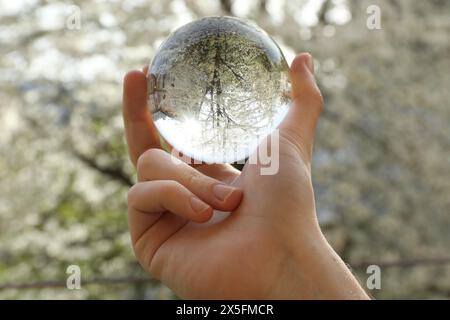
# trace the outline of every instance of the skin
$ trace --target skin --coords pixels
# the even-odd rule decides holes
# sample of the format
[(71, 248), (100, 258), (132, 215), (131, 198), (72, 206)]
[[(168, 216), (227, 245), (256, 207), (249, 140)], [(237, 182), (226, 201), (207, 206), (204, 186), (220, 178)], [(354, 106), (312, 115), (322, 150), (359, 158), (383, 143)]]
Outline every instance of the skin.
[(279, 171), (274, 175), (261, 175), (260, 164), (246, 164), (241, 173), (228, 164), (201, 165), (194, 168), (174, 158), (160, 148), (158, 135), (147, 106), (146, 71), (130, 71), (124, 78), (123, 113), (130, 158), (137, 170), (138, 182), (128, 192), (128, 212), (129, 226), (134, 252), (143, 268), (170, 288), (181, 298), (194, 299), (368, 299), (367, 295), (341, 259), (326, 241), (317, 221), (311, 174), (311, 159), (315, 128), (323, 107), (323, 100), (314, 78), (314, 69), (312, 56), (305, 53), (297, 56), (290, 67), (293, 104), (288, 114), (279, 127)]

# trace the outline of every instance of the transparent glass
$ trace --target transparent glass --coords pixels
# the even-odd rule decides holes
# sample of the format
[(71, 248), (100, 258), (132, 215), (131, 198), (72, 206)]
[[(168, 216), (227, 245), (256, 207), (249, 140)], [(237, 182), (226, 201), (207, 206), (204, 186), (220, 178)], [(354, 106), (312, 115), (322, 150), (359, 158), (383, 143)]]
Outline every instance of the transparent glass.
[(281, 50), (268, 34), (252, 23), (232, 17), (206, 17), (183, 26), (171, 34), (162, 44), (151, 62), (147, 77), (149, 105), (164, 148), (169, 152), (174, 148), (185, 156), (208, 163), (236, 162), (247, 158), (261, 140), (277, 127), (286, 114), (290, 103), (290, 87), (288, 73), (288, 66)]

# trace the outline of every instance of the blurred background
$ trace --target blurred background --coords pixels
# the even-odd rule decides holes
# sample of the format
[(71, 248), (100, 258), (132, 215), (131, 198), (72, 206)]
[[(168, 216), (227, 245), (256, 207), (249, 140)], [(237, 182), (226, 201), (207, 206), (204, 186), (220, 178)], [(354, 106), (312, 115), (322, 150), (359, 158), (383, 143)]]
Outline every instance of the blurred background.
[[(308, 51), (315, 56), (318, 82), (327, 104), (319, 124), (315, 146), (313, 170), (319, 218), (328, 239), (364, 285), (368, 276), (365, 269), (372, 263), (381, 267), (381, 289), (369, 291), (375, 298), (450, 298), (450, 2), (443, 0), (418, 1), (304, 0), (215, 0), (209, 1), (175, 0), (74, 1), (0, 0), (0, 298), (78, 299), (111, 298), (175, 299), (171, 291), (145, 275), (132, 254), (126, 222), (126, 193), (136, 177), (127, 157), (121, 114), (122, 79), (126, 71), (147, 65), (159, 45), (170, 32), (188, 22), (207, 15), (230, 15), (254, 20), (278, 42), (289, 63), (297, 52)], [(81, 267), (81, 290), (66, 289), (67, 268), (70, 264)], [(378, 7), (380, 15), (380, 30), (373, 19)]]

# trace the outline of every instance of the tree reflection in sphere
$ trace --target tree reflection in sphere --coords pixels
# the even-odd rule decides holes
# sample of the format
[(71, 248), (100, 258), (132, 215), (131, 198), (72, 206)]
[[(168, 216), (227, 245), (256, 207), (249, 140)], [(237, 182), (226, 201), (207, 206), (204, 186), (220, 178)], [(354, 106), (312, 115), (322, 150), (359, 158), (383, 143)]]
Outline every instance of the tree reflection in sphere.
[(147, 77), (149, 105), (164, 148), (169, 152), (173, 148), (190, 158), (208, 163), (234, 162), (247, 158), (262, 139), (275, 129), (287, 113), (290, 101), (290, 89), (287, 63), (279, 47), (262, 29), (244, 20), (228, 17), (206, 17), (183, 26), (175, 31), (162, 43), (150, 66)]

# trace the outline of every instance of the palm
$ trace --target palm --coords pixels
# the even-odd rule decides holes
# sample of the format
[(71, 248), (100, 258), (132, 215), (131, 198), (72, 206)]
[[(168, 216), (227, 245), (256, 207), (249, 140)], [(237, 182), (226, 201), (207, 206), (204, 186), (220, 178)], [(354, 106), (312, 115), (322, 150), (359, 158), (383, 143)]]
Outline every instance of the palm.
[[(300, 206), (298, 196), (281, 204), (275, 202), (280, 196), (278, 190), (309, 190), (309, 171), (302, 171), (302, 161), (287, 144), (281, 144), (281, 156), (282, 168), (276, 176), (268, 176), (260, 175), (260, 165), (246, 165), (241, 174), (237, 173), (228, 165), (200, 166), (198, 170), (213, 177), (244, 189), (246, 195), (238, 209), (230, 214), (216, 211), (210, 221), (200, 224), (188, 221), (171, 214), (173, 219), (179, 219), (183, 226), (177, 223), (172, 223), (172, 235), (160, 245), (148, 266), (149, 271), (171, 287), (178, 294), (183, 297), (213, 297), (215, 292), (217, 297), (236, 297), (236, 292), (240, 292), (243, 296), (266, 296), (279, 273), (281, 261), (267, 265), (267, 261), (273, 260), (273, 252), (280, 251), (283, 246), (283, 241), (289, 241), (278, 236), (279, 232), (273, 232), (277, 228), (282, 228), (284, 236), (289, 237), (292, 223), (298, 221), (298, 217), (282, 217), (272, 214), (276, 212), (294, 212), (290, 209)], [(258, 287), (246, 283), (254, 283), (254, 278), (271, 275), (272, 279), (268, 279)], [(283, 221), (289, 221), (289, 226), (283, 225)], [(312, 190), (303, 195), (311, 196)], [(251, 186), (260, 186), (251, 190)]]

